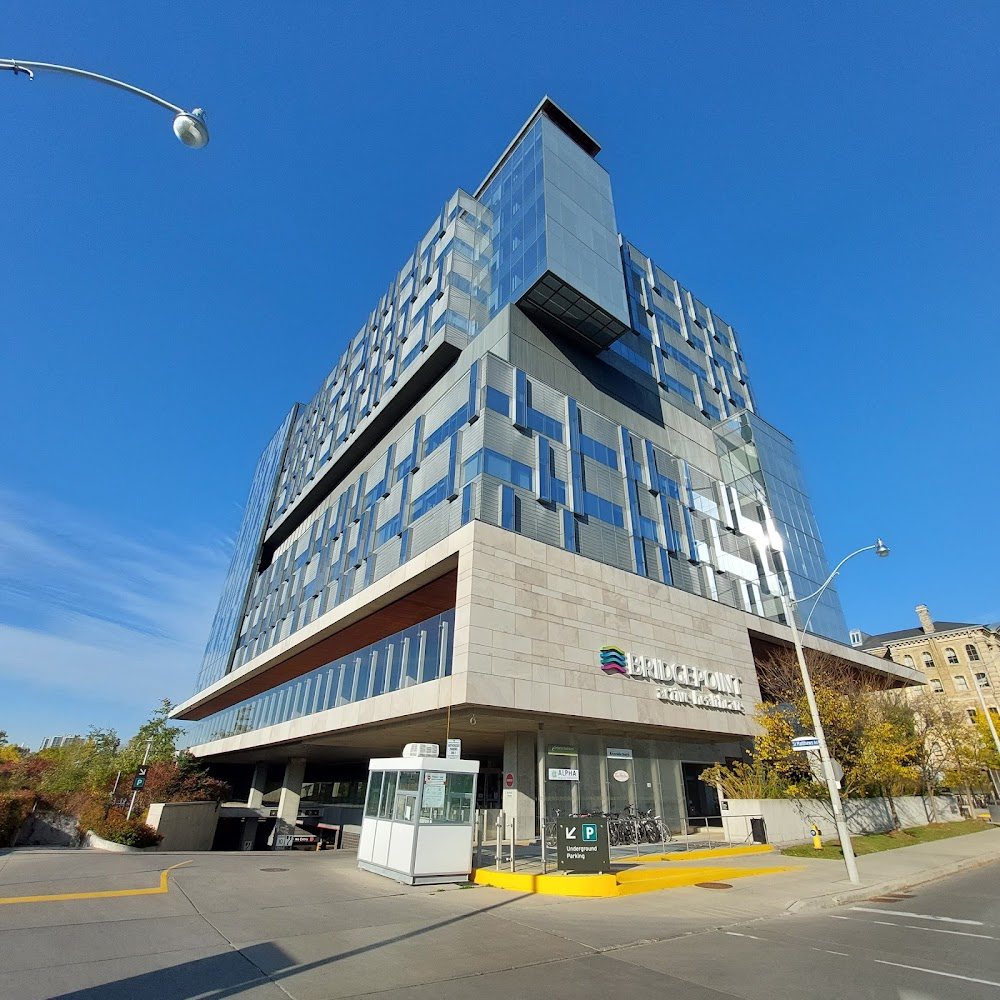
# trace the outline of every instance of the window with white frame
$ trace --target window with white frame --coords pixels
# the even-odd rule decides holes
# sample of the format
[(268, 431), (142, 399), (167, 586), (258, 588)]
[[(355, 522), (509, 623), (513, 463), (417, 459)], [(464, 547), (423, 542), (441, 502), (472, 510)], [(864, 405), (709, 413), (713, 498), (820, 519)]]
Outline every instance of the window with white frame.
[(936, 678), (931, 678), (929, 683), (932, 691), (936, 693), (943, 693), (944, 688), (942, 683), (940, 679)]
[(959, 659), (955, 650), (949, 647), (945, 651), (948, 664), (959, 664)]
[(967, 709), (967, 713), (971, 721), (975, 722), (978, 714), (976, 709), (972, 708)]
[(933, 658), (929, 652), (925, 652), (921, 654), (923, 663), (925, 669), (934, 669), (935, 666)]
[(955, 675), (953, 679), (956, 691), (968, 691), (969, 689), (966, 677), (963, 675)]
[(914, 669), (915, 666), (914, 661), (912, 657), (906, 654), (903, 658), (904, 665)]
[(984, 672), (976, 672), (974, 675), (978, 688), (987, 688), (991, 687), (987, 674)]
[(965, 645), (965, 651), (970, 662), (976, 662), (980, 660), (980, 656), (977, 648), (975, 644), (970, 643)]

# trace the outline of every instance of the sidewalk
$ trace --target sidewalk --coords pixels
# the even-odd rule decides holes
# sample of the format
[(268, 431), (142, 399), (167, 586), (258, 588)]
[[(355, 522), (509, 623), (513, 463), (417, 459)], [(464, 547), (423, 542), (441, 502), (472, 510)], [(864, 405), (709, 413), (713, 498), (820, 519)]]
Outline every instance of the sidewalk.
[[(579, 939), (600, 950), (624, 946), (635, 938), (659, 939), (794, 913), (824, 909), (897, 891), (1000, 859), (1000, 828), (964, 836), (867, 855), (858, 859), (861, 885), (851, 885), (842, 861), (788, 857), (778, 853), (718, 859), (712, 881), (724, 883), (728, 888), (705, 888), (695, 885), (615, 898), (590, 898), (519, 893), (509, 890), (482, 887), (464, 896), (471, 909), (509, 900), (512, 904), (507, 917)], [(743, 869), (758, 869), (765, 865), (788, 866), (789, 870), (748, 878), (740, 876)], [(696, 862), (673, 862), (678, 869)]]

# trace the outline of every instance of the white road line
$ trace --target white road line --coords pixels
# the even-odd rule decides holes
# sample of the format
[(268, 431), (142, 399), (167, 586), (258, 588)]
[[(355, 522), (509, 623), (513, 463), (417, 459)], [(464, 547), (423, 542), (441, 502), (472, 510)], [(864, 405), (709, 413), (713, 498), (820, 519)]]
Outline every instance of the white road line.
[(979, 939), (996, 940), (1000, 940), (996, 937), (988, 935), (937, 928), (914, 925), (901, 925), (910, 929), (915, 929), (923, 931), (970, 937)]
[(842, 957), (849, 957), (848, 953), (844, 953), (827, 949), (817, 947), (813, 946), (810, 946), (810, 950), (818, 952), (841, 956)]
[(749, 938), (756, 940), (764, 940), (764, 939), (754, 935), (736, 932), (731, 932), (727, 931), (726, 934), (730, 936), (742, 937)]
[(875, 963), (912, 970), (949, 978), (980, 984), (988, 985), (1000, 988), (1000, 982), (993, 981), (951, 973), (882, 960), (875, 960)]
[(979, 921), (923, 914), (907, 911), (893, 910), (860, 906), (853, 906), (852, 910), (857, 911), (884, 914), (900, 917), (906, 917), (967, 925), (984, 926), (983, 922)]

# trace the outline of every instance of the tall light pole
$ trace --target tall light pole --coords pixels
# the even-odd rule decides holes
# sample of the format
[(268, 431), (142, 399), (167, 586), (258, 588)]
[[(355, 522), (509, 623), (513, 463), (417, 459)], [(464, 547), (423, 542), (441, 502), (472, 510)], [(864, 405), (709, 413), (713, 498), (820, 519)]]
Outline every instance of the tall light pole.
[(100, 74), (78, 68), (40, 62), (8, 59), (0, 59), (0, 70), (11, 70), (15, 75), (24, 73), (31, 81), (35, 71), (51, 71), (85, 78), (112, 86), (143, 98), (174, 113), (173, 130), (178, 139), (188, 148), (201, 149), (209, 143), (209, 136), (203, 109), (198, 108), (188, 111), (148, 92), (131, 85)]
[(853, 883), (860, 883), (860, 877), (831, 759), (816, 701), (800, 636), (794, 617), (794, 606), (812, 599), (817, 600), (806, 620), (803, 631), (807, 629), (816, 606), (827, 588), (847, 561), (862, 552), (874, 550), (879, 557), (886, 557), (890, 553), (888, 548), (879, 537), (875, 544), (857, 550), (841, 560), (821, 586), (814, 593), (796, 600), (790, 572), (786, 564), (787, 593), (782, 592), (782, 601), (787, 621), (791, 630), (797, 658), (814, 729), (814, 734), (818, 741), (822, 767), (830, 797), (832, 809), (849, 879)]

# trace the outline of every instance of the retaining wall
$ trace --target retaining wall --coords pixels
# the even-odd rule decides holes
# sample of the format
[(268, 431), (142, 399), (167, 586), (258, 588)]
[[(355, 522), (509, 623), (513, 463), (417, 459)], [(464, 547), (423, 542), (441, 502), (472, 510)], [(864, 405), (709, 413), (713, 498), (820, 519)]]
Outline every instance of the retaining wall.
[[(723, 824), (730, 843), (752, 842), (750, 819), (764, 818), (768, 842), (777, 844), (801, 842), (810, 839), (809, 828), (815, 821), (827, 837), (836, 836), (835, 825), (830, 802), (823, 800), (803, 799), (743, 800), (725, 799), (723, 809)], [(962, 819), (955, 797), (948, 795), (936, 795), (931, 799), (918, 796), (903, 796), (893, 799), (903, 828), (925, 825), (931, 822), (958, 821)], [(843, 799), (849, 831), (854, 834), (887, 832), (893, 828), (892, 815), (886, 798)]]

